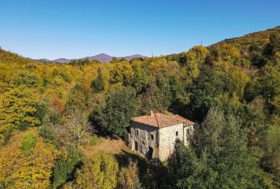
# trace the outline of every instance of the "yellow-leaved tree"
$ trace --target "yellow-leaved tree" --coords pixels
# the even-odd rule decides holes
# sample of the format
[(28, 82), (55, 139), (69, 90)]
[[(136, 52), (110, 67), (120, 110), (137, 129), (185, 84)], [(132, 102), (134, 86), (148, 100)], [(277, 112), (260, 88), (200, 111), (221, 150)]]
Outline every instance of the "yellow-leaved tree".
[(42, 139), (38, 135), (36, 129), (27, 130), (29, 131), (14, 134), (12, 138), (4, 147), (0, 148), (0, 188), (38, 188), (42, 189), (50, 187), (51, 181), (52, 170), (55, 164), (55, 159), (58, 157), (59, 153), (52, 144), (44, 143)]
[(36, 126), (40, 124), (39, 118), (35, 116), (36, 111), (36, 106), (37, 102), (34, 94), (31, 89), (26, 88), (22, 87), (17, 87), (19, 88), (12, 89), (6, 92), (0, 96), (0, 139), (2, 139), (2, 142), (5, 141), (9, 134), (13, 129), (19, 129), (23, 130), (29, 127)]
[(100, 154), (86, 161), (82, 169), (77, 171), (75, 187), (81, 189), (93, 189), (91, 188), (100, 189), (112, 189), (116, 187), (117, 185), (117, 178), (119, 170), (118, 164), (115, 158), (110, 154)]

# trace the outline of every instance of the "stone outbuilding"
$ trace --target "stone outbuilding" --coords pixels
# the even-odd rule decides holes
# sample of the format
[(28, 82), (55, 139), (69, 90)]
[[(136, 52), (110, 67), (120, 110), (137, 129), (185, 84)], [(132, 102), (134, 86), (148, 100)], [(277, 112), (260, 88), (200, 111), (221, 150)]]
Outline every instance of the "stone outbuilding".
[(191, 121), (178, 115), (167, 115), (160, 113), (155, 113), (151, 112), (151, 115), (140, 116), (132, 118), (131, 123), (129, 138), (129, 142), (132, 149), (149, 158), (157, 158), (163, 161), (167, 160), (169, 156), (173, 153), (176, 141), (179, 140), (185, 145), (188, 146), (189, 142), (189, 136), (193, 133), (194, 127), (194, 123)]

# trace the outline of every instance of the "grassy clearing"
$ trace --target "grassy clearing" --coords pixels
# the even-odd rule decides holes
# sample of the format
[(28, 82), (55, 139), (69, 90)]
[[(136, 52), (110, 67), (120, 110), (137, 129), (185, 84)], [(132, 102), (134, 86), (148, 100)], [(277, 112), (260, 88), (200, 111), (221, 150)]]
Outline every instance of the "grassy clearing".
[(82, 151), (85, 156), (89, 158), (89, 157), (93, 157), (94, 155), (98, 153), (102, 153), (119, 154), (123, 152), (131, 152), (131, 151), (125, 144), (123, 140), (119, 139), (115, 139), (100, 137), (95, 137), (95, 135), (92, 139), (90, 144), (83, 145), (81, 148)]

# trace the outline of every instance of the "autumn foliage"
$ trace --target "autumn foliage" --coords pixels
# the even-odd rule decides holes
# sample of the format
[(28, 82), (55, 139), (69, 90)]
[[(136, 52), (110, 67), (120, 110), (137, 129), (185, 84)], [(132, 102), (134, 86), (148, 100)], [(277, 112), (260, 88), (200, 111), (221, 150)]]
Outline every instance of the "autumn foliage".
[[(280, 188), (279, 140), (280, 110), (280, 27), (269, 30), (223, 41), (208, 47), (196, 46), (185, 52), (166, 56), (146, 58), (136, 58), (129, 61), (116, 59), (108, 64), (87, 60), (75, 60), (68, 64), (46, 63), (30, 60), (0, 49), (0, 188), (154, 188), (233, 188), (237, 186), (241, 188), (259, 187)], [(194, 143), (192, 150), (179, 147), (174, 159), (165, 164), (149, 162), (146, 166), (137, 164), (146, 161), (135, 155), (130, 155), (138, 160), (125, 165), (112, 154), (100, 154), (86, 158), (80, 149), (85, 145), (91, 145), (91, 139), (97, 135), (124, 139), (128, 135), (131, 116), (148, 114), (151, 110), (161, 112), (171, 112), (185, 116), (194, 121), (202, 128), (206, 126), (209, 130), (203, 130)], [(210, 112), (218, 109), (223, 118)], [(180, 166), (182, 172), (176, 172), (172, 166)], [(235, 144), (238, 150), (231, 148), (227, 144)], [(253, 177), (257, 179), (257, 183), (251, 183)], [(232, 163), (234, 159), (244, 163)], [(185, 173), (188, 168), (193, 174)], [(239, 175), (242, 181), (234, 176)], [(215, 141), (216, 136), (219, 140)]]

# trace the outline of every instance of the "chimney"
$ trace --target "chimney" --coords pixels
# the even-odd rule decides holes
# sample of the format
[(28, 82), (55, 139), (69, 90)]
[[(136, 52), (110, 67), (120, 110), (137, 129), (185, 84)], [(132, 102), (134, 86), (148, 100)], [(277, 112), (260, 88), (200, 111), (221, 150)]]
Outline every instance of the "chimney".
[(154, 112), (152, 111), (150, 111), (150, 116), (153, 116), (154, 114)]

